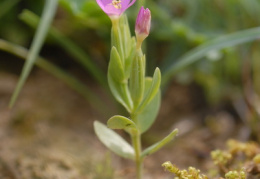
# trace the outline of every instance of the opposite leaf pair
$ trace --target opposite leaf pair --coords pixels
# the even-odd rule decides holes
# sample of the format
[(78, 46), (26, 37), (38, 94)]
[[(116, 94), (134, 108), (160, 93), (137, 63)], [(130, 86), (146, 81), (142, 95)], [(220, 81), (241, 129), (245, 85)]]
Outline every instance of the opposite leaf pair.
[[(132, 146), (123, 139), (122, 137), (112, 130), (108, 128), (103, 124), (97, 121), (94, 122), (94, 127), (97, 135), (100, 140), (107, 147), (112, 151), (118, 155), (124, 158), (135, 160), (135, 152)], [(151, 146), (144, 150), (141, 154), (141, 158), (143, 158), (154, 153), (175, 138), (178, 133), (178, 129), (174, 129), (170, 134), (160, 141)], [(121, 121), (121, 124), (118, 123), (113, 125), (118, 127), (119, 128), (128, 124), (133, 125), (130, 121), (132, 120), (127, 119), (129, 120)], [(120, 118), (122, 117), (120, 116), (114, 116)], [(111, 123), (113, 123), (112, 120)]]

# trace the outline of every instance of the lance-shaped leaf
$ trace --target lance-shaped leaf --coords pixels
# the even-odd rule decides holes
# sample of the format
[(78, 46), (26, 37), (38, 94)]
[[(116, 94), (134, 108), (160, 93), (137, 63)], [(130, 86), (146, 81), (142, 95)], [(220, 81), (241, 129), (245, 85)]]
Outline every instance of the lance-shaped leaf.
[(126, 78), (129, 78), (131, 70), (132, 63), (135, 56), (136, 50), (136, 42), (135, 37), (132, 37), (131, 40), (130, 39), (127, 43), (127, 48), (129, 49), (129, 53), (126, 54), (125, 61), (125, 74)]
[(120, 29), (122, 37), (122, 41), (121, 44), (122, 42), (125, 57), (129, 55), (129, 51), (131, 50), (128, 45), (130, 45), (127, 43), (131, 42), (131, 35), (129, 26), (127, 17), (125, 14), (121, 16), (119, 24)]
[(121, 83), (125, 80), (124, 73), (124, 69), (121, 59), (117, 50), (116, 47), (113, 46), (111, 50), (109, 66), (108, 67), (108, 72), (115, 82), (117, 82)]
[(114, 96), (119, 103), (121, 103), (129, 112), (132, 108), (132, 102), (126, 79), (125, 78), (123, 65), (121, 59), (117, 50), (115, 47), (112, 47), (109, 65), (108, 70), (108, 83), (111, 91)]
[(214, 50), (216, 51), (225, 48), (234, 46), (252, 41), (259, 39), (260, 35), (260, 27), (255, 27), (257, 28), (252, 28), (236, 32), (218, 37), (207, 42), (189, 51), (182, 56), (178, 59), (173, 61), (172, 63), (167, 65), (167, 69), (163, 70), (163, 74), (162, 85), (165, 86), (171, 79), (174, 75), (184, 68), (201, 59), (211, 51)]
[(127, 78), (128, 78), (130, 74), (130, 70), (133, 59), (135, 54), (136, 46), (136, 42), (135, 37), (131, 37), (130, 28), (129, 29), (128, 19), (126, 15), (122, 15), (120, 19), (120, 31), (122, 36), (122, 42), (121, 42), (123, 47), (124, 53), (124, 64), (125, 74)]
[[(138, 127), (141, 132), (142, 133), (143, 133), (149, 129), (154, 122), (156, 118), (159, 111), (161, 99), (161, 93), (159, 89), (157, 93), (155, 96), (149, 104), (137, 115)], [(148, 93), (149, 90), (152, 84), (152, 78), (150, 77), (146, 77), (145, 82), (145, 92), (143, 93)]]
[(123, 33), (120, 28), (119, 21), (119, 20), (114, 19), (113, 21), (112, 19), (112, 23), (111, 38), (111, 46), (115, 46), (117, 49), (122, 61), (123, 67), (124, 65), (124, 61), (125, 59), (124, 54), (125, 56), (124, 52), (124, 48), (123, 43), (124, 45), (122, 34)]
[(130, 112), (131, 112), (133, 104), (131, 98), (127, 83), (120, 84), (120, 83), (114, 81), (110, 74), (108, 74), (108, 83), (111, 91), (113, 95), (119, 103), (123, 105), (129, 113)]
[(115, 132), (107, 127), (103, 124), (97, 121), (95, 121), (94, 124), (94, 129), (96, 134), (102, 143), (112, 151), (118, 155), (125, 158), (131, 159), (133, 160), (135, 155), (134, 153), (134, 149), (120, 136)]
[(111, 33), (111, 42), (113, 47), (114, 45), (117, 49), (120, 55), (124, 69), (126, 79), (127, 78), (129, 78), (130, 70), (132, 61), (134, 57), (136, 46), (135, 37), (131, 37), (131, 35), (129, 27), (128, 20), (126, 15), (122, 15), (119, 21), (112, 21), (113, 23), (113, 27)]
[(137, 53), (133, 61), (131, 69), (130, 80), (130, 91), (134, 106), (134, 108), (138, 106), (142, 100), (143, 98), (145, 83), (145, 68), (144, 64), (145, 56), (141, 54)]
[(136, 128), (136, 127), (135, 123), (131, 120), (123, 116), (117, 115), (116, 115), (112, 117), (108, 120), (107, 125), (109, 128), (114, 129), (121, 129)]
[(143, 158), (148, 155), (152, 155), (150, 154), (154, 153), (170, 142), (170, 141), (174, 139), (178, 133), (178, 129), (174, 129), (176, 130), (173, 130), (170, 134), (160, 141), (149, 147), (142, 152), (141, 157)]
[(155, 96), (159, 90), (161, 82), (161, 74), (159, 68), (156, 68), (156, 69), (153, 76), (152, 83), (152, 84), (148, 92), (144, 98), (142, 102), (138, 108), (137, 109), (137, 113), (142, 111), (146, 106), (146, 105), (150, 103)]

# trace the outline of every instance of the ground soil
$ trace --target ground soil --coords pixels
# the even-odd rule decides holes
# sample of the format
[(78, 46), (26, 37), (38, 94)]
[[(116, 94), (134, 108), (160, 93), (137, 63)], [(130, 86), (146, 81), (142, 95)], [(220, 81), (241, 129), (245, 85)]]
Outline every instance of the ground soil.
[[(105, 123), (109, 116), (100, 115), (96, 110), (90, 107), (90, 103), (59, 80), (37, 68), (30, 76), (20, 95), (14, 108), (8, 109), (8, 102), (18, 80), (18, 75), (10, 72), (0, 72), (0, 179), (103, 179), (134, 179), (134, 164), (111, 153), (100, 143), (93, 131), (93, 121), (98, 120)], [(240, 124), (236, 118), (224, 109), (213, 110), (208, 107), (202, 92), (196, 85), (183, 86), (173, 83), (163, 95), (162, 106), (157, 120), (149, 132), (145, 133), (143, 137), (144, 148), (154, 143), (166, 135), (175, 128), (179, 128), (180, 133), (177, 139), (158, 152), (145, 158), (144, 179), (169, 179), (174, 177), (160, 166), (163, 162), (170, 161), (182, 168), (193, 166), (205, 172), (214, 166), (210, 158), (210, 151), (216, 148), (224, 148), (227, 138), (247, 139), (248, 133)], [(127, 134), (121, 133), (127, 139)], [(99, 87), (93, 85), (94, 89)]]

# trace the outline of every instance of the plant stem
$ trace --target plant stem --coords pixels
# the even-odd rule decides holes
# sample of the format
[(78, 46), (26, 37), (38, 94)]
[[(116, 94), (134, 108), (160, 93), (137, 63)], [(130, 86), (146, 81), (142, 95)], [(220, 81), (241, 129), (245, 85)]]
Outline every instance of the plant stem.
[(141, 179), (142, 177), (142, 166), (143, 160), (141, 158), (141, 136), (138, 131), (138, 133), (131, 136), (132, 140), (132, 143), (135, 151), (135, 155), (136, 169), (136, 177), (137, 179)]
[(112, 46), (115, 46), (118, 50), (120, 56), (123, 64), (124, 67), (125, 65), (125, 59), (123, 46), (122, 37), (121, 30), (120, 32), (119, 18), (111, 18), (112, 24)]
[[(136, 177), (137, 179), (141, 179), (142, 177), (143, 160), (141, 156), (142, 149), (141, 144), (141, 135), (140, 131), (137, 131), (137, 132), (131, 135), (132, 143), (133, 146), (135, 151), (135, 155), (136, 169)], [(136, 122), (135, 117), (134, 118), (132, 114), (132, 120)]]

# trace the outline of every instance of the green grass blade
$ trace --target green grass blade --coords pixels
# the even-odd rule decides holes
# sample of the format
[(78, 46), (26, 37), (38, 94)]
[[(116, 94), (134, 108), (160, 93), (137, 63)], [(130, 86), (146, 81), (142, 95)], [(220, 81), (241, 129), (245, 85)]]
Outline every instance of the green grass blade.
[(7, 0), (0, 3), (0, 20), (8, 11), (9, 13), (9, 10), (17, 4), (20, 0)]
[[(76, 59), (79, 64), (81, 64), (83, 68), (92, 74), (92, 75), (102, 86), (103, 87), (108, 89), (106, 77), (105, 73), (93, 63), (89, 57), (82, 49), (69, 39), (67, 38), (60, 32), (55, 28), (51, 27), (48, 35), (52, 38), (64, 49), (72, 56)], [(33, 28), (37, 28), (36, 27), (39, 22), (39, 17), (35, 14), (27, 10), (24, 10), (20, 16), (21, 20), (22, 20), (27, 24)]]
[(12, 96), (11, 99), (9, 106), (12, 107), (14, 104), (26, 80), (38, 56), (38, 54), (42, 46), (47, 33), (50, 25), (54, 17), (56, 10), (58, 2), (58, 0), (46, 0), (46, 1), (43, 12), (42, 18), (38, 27), (29, 52), (26, 62), (24, 66), (20, 77), (18, 83)]
[[(105, 110), (108, 109), (108, 108), (100, 98), (94, 93), (85, 85), (74, 77), (69, 74), (68, 73), (49, 62), (45, 59), (40, 57), (38, 57), (36, 63), (35, 61), (35, 65), (39, 67), (48, 72), (62, 81), (73, 89), (80, 94), (88, 101), (90, 102), (89, 104), (100, 112), (104, 113), (105, 115), (110, 114)], [(28, 54), (28, 50), (22, 47), (0, 39), (0, 50), (10, 53), (22, 59), (26, 59), (26, 58)]]
[(257, 0), (250, 0), (248, 1), (240, 0), (240, 4), (241, 3), (243, 8), (245, 8), (246, 12), (250, 15), (252, 19), (256, 20), (259, 24), (260, 21), (259, 18), (255, 18), (259, 15), (260, 11), (260, 2)]
[(178, 62), (174, 62), (171, 64), (169, 64), (169, 68), (163, 71), (162, 84), (163, 86), (167, 85), (167, 84), (175, 74), (184, 68), (199, 60), (206, 55), (212, 50), (219, 50), (224, 48), (233, 46), (248, 42), (253, 41), (260, 37), (260, 27), (256, 27), (258, 28), (253, 28), (241, 31), (226, 35), (224, 35), (220, 37), (209, 41), (190, 51), (185, 54), (176, 61)]

